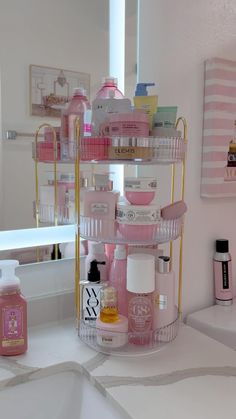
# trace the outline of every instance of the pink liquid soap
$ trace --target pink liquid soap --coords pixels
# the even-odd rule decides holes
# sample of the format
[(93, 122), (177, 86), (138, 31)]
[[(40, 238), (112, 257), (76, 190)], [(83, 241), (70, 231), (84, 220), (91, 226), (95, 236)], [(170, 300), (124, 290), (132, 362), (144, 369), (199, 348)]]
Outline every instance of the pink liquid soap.
[(0, 269), (2, 273), (0, 280), (0, 355), (10, 356), (23, 354), (27, 349), (27, 304), (25, 299), (20, 292), (20, 280), (14, 275), (15, 268), (20, 263), (15, 260), (5, 260), (0, 262)]

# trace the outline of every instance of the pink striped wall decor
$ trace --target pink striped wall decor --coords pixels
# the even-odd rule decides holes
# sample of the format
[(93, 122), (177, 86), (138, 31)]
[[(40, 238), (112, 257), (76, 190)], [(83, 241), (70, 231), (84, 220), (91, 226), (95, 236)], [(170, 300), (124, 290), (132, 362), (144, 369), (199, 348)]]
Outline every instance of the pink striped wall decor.
[[(204, 100), (203, 137), (202, 160), (201, 187), (201, 196), (211, 198), (218, 197), (231, 197), (236, 196), (236, 147), (234, 136), (234, 122), (236, 119), (236, 62), (218, 58), (208, 59), (205, 63), (205, 75)], [(235, 163), (227, 162), (233, 152), (233, 158), (235, 150)], [(230, 148), (230, 155), (228, 155), (229, 151), (229, 144), (233, 141)], [(235, 166), (230, 165), (235, 164)]]

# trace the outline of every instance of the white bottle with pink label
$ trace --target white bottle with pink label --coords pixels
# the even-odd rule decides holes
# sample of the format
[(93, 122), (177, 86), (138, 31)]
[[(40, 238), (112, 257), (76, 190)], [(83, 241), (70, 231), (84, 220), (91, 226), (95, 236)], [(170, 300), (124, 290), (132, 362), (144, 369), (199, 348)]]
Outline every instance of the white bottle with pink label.
[(231, 256), (229, 252), (229, 244), (228, 240), (224, 239), (217, 239), (216, 242), (216, 251), (214, 255), (213, 262), (214, 277), (215, 293), (216, 304), (223, 305), (231, 305), (233, 302), (232, 274)]
[(128, 301), (128, 314), (129, 336), (129, 343), (137, 345), (148, 345), (152, 342), (153, 324), (153, 294), (155, 287), (155, 259), (153, 255), (147, 254), (133, 254), (128, 256), (127, 261), (127, 279)]

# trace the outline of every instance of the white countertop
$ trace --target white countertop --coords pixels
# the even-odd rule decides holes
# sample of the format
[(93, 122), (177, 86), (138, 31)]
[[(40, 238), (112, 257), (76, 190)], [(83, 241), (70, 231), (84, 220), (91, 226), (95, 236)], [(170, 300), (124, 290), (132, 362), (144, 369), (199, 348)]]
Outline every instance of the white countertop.
[(235, 403), (236, 385), (236, 355), (234, 351), (187, 326), (181, 325), (178, 337), (155, 354), (146, 356), (127, 357), (109, 356), (96, 353), (80, 341), (72, 320), (68, 320), (58, 324), (53, 323), (30, 329), (29, 338), (29, 351), (24, 355), (10, 358), (0, 357), (0, 388), (13, 385), (57, 372), (71, 370), (83, 372), (102, 393), (106, 397), (112, 400), (124, 413), (124, 417), (136, 419), (151, 419), (155, 418), (168, 419), (176, 418), (187, 419), (216, 419), (224, 417), (228, 419), (235, 419), (236, 415)]
[(233, 305), (227, 306), (215, 305), (191, 314), (187, 318), (187, 324), (192, 327), (209, 336), (223, 343), (227, 346), (235, 350), (236, 350), (236, 301), (235, 299)]

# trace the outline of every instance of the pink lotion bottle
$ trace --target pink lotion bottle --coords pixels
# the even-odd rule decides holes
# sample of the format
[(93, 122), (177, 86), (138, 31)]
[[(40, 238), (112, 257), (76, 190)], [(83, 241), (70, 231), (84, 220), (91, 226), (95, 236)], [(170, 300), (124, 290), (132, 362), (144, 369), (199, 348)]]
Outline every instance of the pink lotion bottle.
[(127, 290), (126, 286), (127, 266), (127, 257), (126, 246), (122, 245), (116, 245), (114, 255), (114, 259), (111, 266), (110, 275), (110, 285), (116, 289), (118, 294), (118, 309), (119, 313), (127, 317)]
[(15, 275), (15, 269), (20, 263), (16, 260), (2, 260), (0, 264), (1, 275), (0, 280), (0, 355), (10, 356), (23, 354), (27, 349), (27, 304), (25, 299), (22, 295), (20, 289), (20, 280)]
[(229, 244), (228, 240), (224, 239), (217, 239), (216, 242), (216, 251), (214, 255), (213, 262), (214, 278), (215, 290), (215, 294), (216, 304), (225, 306), (233, 304), (232, 272), (231, 257), (229, 250)]
[(129, 343), (139, 345), (147, 345), (152, 343), (153, 325), (153, 294), (155, 287), (155, 259), (153, 255), (147, 254), (130, 254), (127, 259), (127, 279), (128, 301), (128, 314), (129, 336)]
[(162, 328), (172, 323), (176, 319), (175, 300), (175, 277), (174, 273), (170, 268), (170, 257), (166, 256), (158, 256), (158, 264), (156, 276), (156, 283), (154, 297), (154, 330)]

